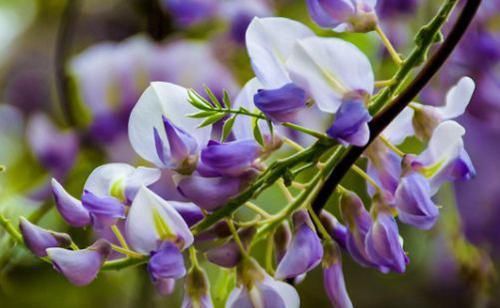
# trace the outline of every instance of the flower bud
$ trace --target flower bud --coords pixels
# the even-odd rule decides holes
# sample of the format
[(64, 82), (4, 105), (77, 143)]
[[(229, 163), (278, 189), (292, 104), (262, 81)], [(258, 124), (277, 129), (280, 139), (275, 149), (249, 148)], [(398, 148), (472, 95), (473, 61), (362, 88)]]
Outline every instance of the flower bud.
[(285, 254), (279, 264), (276, 271), (275, 277), (278, 279), (283, 279), (294, 278), (311, 270), (319, 264), (323, 256), (323, 247), (312, 223), (306, 211), (299, 211), (293, 214), (294, 226), (294, 235), (290, 244)]
[(283, 258), (287, 251), (292, 238), (292, 233), (288, 222), (284, 222), (278, 226), (274, 234), (274, 243), (275, 259), (278, 264)]
[(329, 299), (333, 306), (339, 308), (351, 308), (353, 307), (346, 288), (342, 269), (341, 256), (339, 249), (335, 243), (327, 243), (324, 248), (325, 252), (323, 260), (323, 280), (325, 289)]
[(52, 179), (52, 189), (55, 201), (56, 206), (58, 211), (66, 222), (71, 226), (80, 228), (90, 224), (91, 223), (91, 219), (89, 211), (83, 206), (81, 202), (66, 192), (62, 186), (54, 179)]
[(353, 258), (359, 263), (364, 266), (368, 266), (377, 267), (371, 260), (366, 250), (366, 237), (373, 223), (370, 215), (366, 210), (362, 201), (354, 192), (347, 192), (342, 194), (340, 204), (342, 216), (349, 230), (347, 237), (346, 245), (347, 249)]
[(274, 122), (280, 123), (287, 122), (293, 122), (295, 121), (299, 111), (305, 108), (307, 99), (305, 91), (292, 83), (289, 83), (277, 89), (260, 89), (254, 97), (255, 106)]
[(431, 191), (429, 183), (421, 174), (414, 172), (402, 178), (395, 194), (395, 204), (399, 214), (399, 219), (403, 222), (418, 228), (426, 230), (432, 228), (439, 216), (439, 211), (437, 207), (431, 199)]
[(377, 213), (377, 217), (371, 227), (366, 239), (367, 247), (367, 251), (372, 261), (379, 265), (379, 269), (383, 272), (393, 271), (399, 273), (404, 273), (408, 259), (402, 247), (397, 224), (391, 213), (384, 209)]
[(435, 129), (443, 120), (442, 116), (438, 113), (434, 107), (427, 106), (423, 106), (420, 108), (416, 108), (414, 111), (414, 115), (412, 121), (413, 126), (415, 134), (420, 140), (424, 141), (428, 141), (432, 136)]
[(327, 211), (323, 210), (320, 215), (320, 220), (322, 224), (325, 228), (328, 233), (341, 247), (346, 248), (347, 231), (348, 232), (347, 228), (338, 221), (337, 218)]
[(43, 257), (47, 256), (46, 249), (53, 247), (68, 247), (71, 243), (71, 239), (69, 235), (63, 233), (59, 233), (47, 230), (37, 226), (33, 224), (23, 217), (21, 217), (19, 227), (21, 231), (25, 245), (32, 253), (39, 257)]
[(153, 284), (157, 292), (162, 296), (167, 296), (172, 294), (175, 288), (175, 284), (176, 280), (171, 278), (161, 278), (153, 282)]
[[(237, 265), (240, 261), (242, 257), (241, 253), (240, 248), (237, 244), (233, 238), (226, 243), (218, 247), (209, 250), (206, 254), (207, 260), (222, 267), (231, 268)], [(254, 227), (249, 227), (238, 231), (238, 234), (245, 248), (250, 244), (252, 238), (255, 234), (256, 230)]]
[(182, 304), (182, 308), (192, 308), (196, 307), (201, 308), (209, 308), (213, 307), (212, 300), (210, 296), (210, 288), (208, 278), (205, 272), (198, 266), (194, 266), (190, 271), (186, 277), (185, 288), (185, 292), (184, 299)]
[(101, 267), (111, 251), (111, 246), (106, 240), (98, 240), (91, 246), (85, 249), (79, 250), (69, 250), (61, 248), (48, 248), (46, 251), (53, 264), (54, 269), (62, 274), (73, 284), (79, 286), (87, 285), (95, 279)]

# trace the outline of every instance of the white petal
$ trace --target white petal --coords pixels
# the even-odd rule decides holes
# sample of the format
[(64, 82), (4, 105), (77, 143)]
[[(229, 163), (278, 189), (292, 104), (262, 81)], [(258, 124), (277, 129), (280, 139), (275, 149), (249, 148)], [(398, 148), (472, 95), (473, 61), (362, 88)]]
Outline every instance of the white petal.
[(475, 83), (471, 78), (467, 77), (463, 77), (457, 84), (448, 91), (446, 98), (446, 105), (442, 107), (438, 107), (436, 108), (443, 118), (444, 119), (452, 119), (462, 115), (470, 102), (475, 89)]
[(290, 55), (295, 42), (299, 39), (314, 36), (314, 33), (306, 26), (298, 22), (289, 19), (276, 17), (271, 17), (267, 18), (254, 18), (247, 30), (246, 35), (246, 44), (247, 48), (255, 74), (264, 85), (269, 88), (279, 88), (290, 81), (285, 65), (285, 63)]
[(166, 201), (147, 188), (143, 186), (139, 190), (131, 206), (126, 222), (126, 231), (127, 239), (132, 247), (139, 252), (147, 254), (157, 249), (161, 239), (155, 226), (155, 215), (159, 215), (160, 218), (170, 230), (170, 231), (184, 240), (183, 248), (190, 246), (193, 242), (193, 237), (187, 225), (178, 212)]
[(410, 108), (405, 108), (391, 123), (383, 132), (383, 136), (392, 143), (396, 145), (403, 143), (406, 138), (414, 135), (415, 134), (412, 122), (413, 117), (414, 113), (414, 110)]
[[(163, 124), (162, 115), (166, 116), (173, 124), (189, 133), (197, 139), (199, 145), (204, 145), (208, 142), (211, 132), (211, 127), (197, 128), (203, 119), (196, 119), (187, 117), (187, 115), (198, 111), (188, 101), (188, 94), (185, 88), (170, 83), (158, 82), (153, 82), (144, 92), (132, 111), (130, 116), (128, 129), (130, 142), (135, 151), (143, 158), (159, 166), (164, 166), (157, 155), (154, 138), (154, 129), (156, 127), (163, 140), (167, 140)], [(165, 146), (168, 147), (168, 142), (165, 142)]]
[(465, 133), (465, 129), (455, 121), (444, 121), (434, 131), (427, 148), (423, 153), (419, 155), (419, 161), (426, 166), (434, 166), (437, 164), (442, 164), (442, 168), (450, 160), (458, 156), (463, 146), (463, 140), (462, 138)]
[(127, 197), (130, 201), (134, 198), (141, 186), (148, 186), (158, 181), (161, 177), (161, 173), (160, 169), (143, 167), (139, 167), (135, 168), (133, 172), (127, 176), (124, 181), (125, 193)]
[(98, 196), (109, 196), (111, 192), (112, 187), (119, 181), (123, 181), (130, 175), (134, 172), (135, 168), (133, 166), (123, 163), (110, 163), (97, 167), (89, 176), (86, 182), (85, 181), (84, 189), (89, 191)]
[(313, 37), (300, 40), (296, 44), (290, 57), (287, 62), (287, 67), (293, 82), (307, 91), (311, 95), (318, 105), (321, 110), (325, 112), (335, 113), (340, 105), (344, 95), (351, 91), (360, 90), (372, 95), (374, 88), (374, 74), (370, 63), (368, 59), (357, 47), (352, 44), (342, 40), (334, 38), (326, 38)]

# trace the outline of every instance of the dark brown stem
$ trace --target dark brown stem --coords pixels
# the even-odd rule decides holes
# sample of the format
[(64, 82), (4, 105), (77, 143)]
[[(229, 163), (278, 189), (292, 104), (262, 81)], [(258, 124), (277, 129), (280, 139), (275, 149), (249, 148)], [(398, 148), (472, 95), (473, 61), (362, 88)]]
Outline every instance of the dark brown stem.
[(55, 69), (56, 87), (62, 111), (68, 125), (72, 127), (76, 126), (77, 122), (72, 107), (71, 98), (70, 79), (66, 70), (66, 65), (73, 40), (73, 32), (74, 32), (79, 10), (81, 4), (81, 0), (67, 0), (65, 8), (64, 8), (58, 30), (55, 49), (55, 57), (54, 61), (55, 65)]
[(364, 151), (378, 136), (396, 117), (420, 92), (425, 87), (444, 64), (455, 48), (471, 23), (481, 3), (481, 0), (468, 0), (461, 13), (448, 36), (440, 47), (408, 87), (404, 90), (378, 114), (374, 118), (370, 124), (370, 141), (365, 147), (351, 147), (333, 170), (313, 202), (312, 207), (316, 213), (320, 213), (326, 204), (331, 195), (351, 167), (360, 157)]

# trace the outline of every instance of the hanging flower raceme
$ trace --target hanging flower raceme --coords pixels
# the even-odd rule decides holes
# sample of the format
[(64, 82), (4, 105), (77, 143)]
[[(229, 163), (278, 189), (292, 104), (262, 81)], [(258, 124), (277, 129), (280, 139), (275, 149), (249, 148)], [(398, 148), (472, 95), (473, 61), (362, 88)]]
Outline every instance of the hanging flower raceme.
[(341, 32), (347, 31), (354, 32), (367, 32), (375, 30), (378, 20), (375, 9), (378, 0), (307, 0), (307, 2), (309, 13), (314, 21), (320, 26), (326, 28), (332, 28), (336, 31)]

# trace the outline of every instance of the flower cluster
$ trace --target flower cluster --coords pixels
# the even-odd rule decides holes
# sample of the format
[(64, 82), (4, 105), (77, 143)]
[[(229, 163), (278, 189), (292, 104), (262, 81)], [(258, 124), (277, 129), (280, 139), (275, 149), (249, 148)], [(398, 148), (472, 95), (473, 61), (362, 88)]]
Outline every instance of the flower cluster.
[[(469, 179), (476, 173), (463, 143), (464, 128), (452, 120), (463, 113), (472, 96), (475, 86), (470, 78), (464, 77), (450, 90), (443, 105), (435, 107), (413, 102), (378, 136), (371, 133), (370, 124), (376, 115), (370, 108), (379, 87), (370, 60), (357, 46), (340, 38), (320, 37), (304, 24), (285, 18), (253, 18), (246, 31), (246, 46), (255, 77), (249, 80), (234, 100), (228, 92), (214, 93), (208, 86), (203, 94), (173, 83), (152, 82), (133, 106), (128, 122), (128, 137), (133, 150), (149, 165), (136, 167), (122, 162), (101, 165), (90, 174), (78, 199), (69, 194), (57, 180), (52, 180), (52, 189), (58, 212), (68, 225), (78, 228), (91, 227), (98, 239), (86, 249), (79, 249), (69, 235), (40, 228), (25, 219), (21, 219), (20, 228), (25, 245), (37, 256), (48, 261), (73, 284), (80, 286), (91, 283), (101, 270), (145, 263), (152, 282), (160, 294), (169, 295), (177, 281), (185, 276), (185, 293), (183, 307), (212, 307), (209, 280), (198, 260), (202, 253), (208, 262), (233, 270), (234, 288), (227, 298), (226, 307), (300, 307), (300, 299), (292, 283), (300, 283), (310, 271), (321, 265), (326, 293), (335, 307), (353, 307), (344, 282), (341, 257), (344, 252), (362, 266), (374, 268), (383, 273), (404, 273), (409, 262), (398, 227), (400, 222), (426, 231), (434, 226), (439, 216), (439, 208), (432, 199), (443, 183)], [(370, 204), (363, 203), (359, 189), (338, 186), (340, 218), (325, 210), (315, 213), (310, 203), (337, 163), (337, 153), (352, 147), (367, 147), (362, 159), (367, 162), (366, 169), (354, 164), (350, 169), (367, 183)], [(375, 10), (376, 1), (307, 0), (312, 18), (321, 26), (341, 31), (381, 32)], [(287, 202), (278, 213), (268, 213), (263, 206), (250, 202), (272, 184), (282, 189)], [(265, 269), (253, 258), (252, 247), (262, 239), (268, 240)], [(422, 145), (423, 151), (406, 153), (400, 145), (409, 138)], [(246, 220), (235, 213), (242, 205), (255, 212), (254, 220)], [(311, 182), (301, 183), (296, 177), (306, 169), (315, 169)], [(203, 5), (195, 1), (164, 1), (184, 11), (183, 5)], [(296, 138), (295, 133), (308, 135), (318, 140), (305, 149), (304, 139)], [(290, 146), (297, 152), (289, 156), (283, 144)], [(403, 65), (399, 55), (392, 53), (396, 65)], [(183, 256), (189, 250), (189, 268)], [(192, 66), (194, 75), (202, 68)]]

